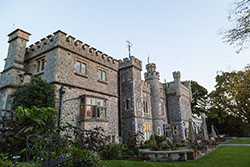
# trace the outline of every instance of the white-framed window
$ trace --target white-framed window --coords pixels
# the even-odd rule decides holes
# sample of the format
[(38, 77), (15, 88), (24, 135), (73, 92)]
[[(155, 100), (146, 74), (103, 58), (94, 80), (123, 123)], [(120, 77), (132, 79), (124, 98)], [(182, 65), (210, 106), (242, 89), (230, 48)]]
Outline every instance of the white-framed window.
[(81, 107), (81, 112), (80, 116), (83, 118), (106, 118), (106, 100), (101, 98), (85, 96), (85, 98), (82, 98)]
[(103, 69), (98, 69), (98, 79), (102, 81), (107, 81), (107, 75), (106, 71), (102, 70)]
[(79, 60), (77, 60), (76, 63), (76, 72), (79, 73), (83, 74), (87, 74), (87, 64), (86, 63)]
[(39, 72), (43, 72), (45, 68), (45, 57), (41, 58), (36, 60), (36, 72), (38, 73)]

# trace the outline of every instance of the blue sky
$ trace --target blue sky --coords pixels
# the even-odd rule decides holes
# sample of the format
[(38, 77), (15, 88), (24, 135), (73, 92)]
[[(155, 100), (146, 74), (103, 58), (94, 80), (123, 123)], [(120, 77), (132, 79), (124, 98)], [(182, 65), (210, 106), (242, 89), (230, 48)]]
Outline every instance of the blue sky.
[(0, 71), (2, 71), (4, 66), (4, 60), (7, 56), (8, 44), (8, 39), (7, 35), (16, 28), (20, 28), (31, 33), (29, 45), (54, 32), (59, 29), (92, 46), (117, 59), (122, 59), (128, 55), (125, 41), (128, 39), (133, 43), (132, 54), (142, 60), (144, 68), (149, 54), (150, 56), (150, 62), (156, 63), (161, 76), (161, 82), (165, 79), (168, 81), (173, 81), (172, 72), (177, 70), (182, 72), (182, 80), (195, 80), (210, 91), (214, 89), (215, 82), (215, 78), (217, 71), (239, 70), (249, 63), (249, 56), (250, 50), (245, 50), (239, 54), (235, 54), (235, 48), (222, 42), (219, 31), (230, 26), (227, 21), (227, 17), (233, 0), (177, 0), (173, 1), (167, 0), (157, 0), (153, 1), (143, 0), (88, 0), (67, 0), (47, 0), (39, 1), (25, 0), (21, 1), (15, 0), (0, 1)]

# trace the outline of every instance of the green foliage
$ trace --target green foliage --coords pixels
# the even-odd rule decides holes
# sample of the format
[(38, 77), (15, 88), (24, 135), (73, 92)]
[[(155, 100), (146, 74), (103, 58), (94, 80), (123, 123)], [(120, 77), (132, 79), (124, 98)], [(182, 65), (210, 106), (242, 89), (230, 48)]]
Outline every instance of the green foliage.
[[(67, 137), (67, 139), (72, 141), (72, 143), (71, 144), (80, 149), (86, 149), (90, 151), (98, 152), (104, 149), (106, 145), (107, 145), (110, 143), (110, 139), (106, 136), (104, 131), (101, 127), (97, 127), (90, 130), (82, 129), (78, 127), (76, 127), (68, 123), (66, 123), (67, 125), (61, 128), (61, 131), (63, 131), (65, 137)], [(76, 136), (74, 140), (71, 140), (72, 136)], [(72, 133), (73, 131), (73, 135)]]
[(181, 143), (175, 143), (175, 147), (183, 147), (183, 144)]
[(49, 107), (54, 108), (55, 104), (55, 89), (54, 85), (48, 83), (39, 78), (32, 78), (31, 82), (23, 85), (20, 85), (15, 91), (12, 96), (13, 97), (12, 108), (15, 109), (19, 106), (21, 106), (25, 108), (30, 108), (33, 106), (40, 107), (38, 108), (45, 107)]
[(1, 153), (0, 156), (0, 166), (3, 167), (36, 167), (34, 166), (38, 167), (40, 165), (34, 165), (30, 163), (18, 162), (14, 160), (11, 160), (13, 161), (8, 160), (8, 155), (6, 154)]
[(231, 45), (233, 45), (237, 47), (238, 48), (236, 51), (238, 54), (242, 49), (250, 47), (249, 46), (250, 38), (250, 9), (249, 11), (250, 5), (250, 0), (240, 0), (234, 4), (232, 11), (229, 16), (228, 18), (229, 22), (232, 22), (233, 24), (234, 25), (224, 32), (224, 35), (223, 40)]
[(171, 147), (171, 145), (167, 144), (159, 144), (160, 148), (163, 150), (169, 150)]
[(79, 149), (75, 147), (72, 147), (68, 148), (68, 151), (72, 153), (72, 156), (73, 158), (68, 166), (77, 167), (98, 167), (100, 166), (99, 161), (99, 155), (95, 152), (84, 150)]
[(32, 134), (32, 133), (40, 135), (40, 134), (44, 134), (51, 130), (54, 130), (55, 126), (56, 120), (57, 111), (52, 108), (48, 107), (48, 108), (43, 107), (41, 108), (33, 107), (29, 109), (29, 108), (18, 107), (15, 112), (15, 117), (16, 125), (17, 123), (19, 128), (20, 128), (18, 133), (27, 134)]
[(129, 150), (127, 145), (123, 144), (117, 144), (113, 143), (105, 147), (105, 149), (103, 149), (100, 153), (102, 159), (109, 160), (121, 160), (129, 158), (132, 154), (133, 156), (133, 152)]
[(216, 76), (216, 80), (217, 84), (215, 85), (216, 90), (210, 93), (209, 98), (210, 96), (210, 107), (208, 115), (208, 126), (212, 121), (218, 129), (223, 132), (229, 133), (233, 133), (237, 132), (240, 133), (248, 129), (249, 131), (250, 115), (250, 93), (249, 95), (250, 89), (250, 66), (246, 66), (244, 70), (229, 72), (222, 72)]
[[(164, 141), (166, 141), (166, 136), (162, 136), (154, 135), (154, 136), (156, 143), (156, 144), (160, 144), (161, 143)], [(153, 134), (151, 137), (151, 140), (153, 140)]]
[(24, 160), (25, 158), (26, 139), (26, 135), (35, 134), (41, 135), (48, 134), (52, 132), (55, 132), (55, 123), (56, 117), (55, 117), (57, 112), (53, 109), (49, 107), (47, 108), (38, 108), (34, 107), (30, 108), (31, 109), (27, 108), (17, 107), (19, 108), (15, 111), (14, 120), (16, 120), (11, 123), (9, 127), (11, 130), (9, 133), (9, 135), (4, 137), (0, 139), (0, 143), (3, 147), (0, 147), (0, 152), (9, 154), (9, 158), (12, 156), (17, 155), (21, 155), (21, 159)]
[(207, 89), (200, 85), (195, 81), (191, 81), (192, 98), (191, 106), (192, 110), (192, 113), (195, 114), (200, 115), (200, 113), (205, 113), (207, 112), (208, 100), (208, 93)]

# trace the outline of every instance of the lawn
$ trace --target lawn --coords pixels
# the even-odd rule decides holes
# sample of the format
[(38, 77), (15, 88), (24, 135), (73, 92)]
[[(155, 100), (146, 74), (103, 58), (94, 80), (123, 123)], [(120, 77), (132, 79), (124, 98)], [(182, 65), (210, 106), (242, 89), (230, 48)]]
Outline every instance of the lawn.
[(102, 165), (105, 167), (250, 167), (250, 147), (246, 146), (223, 146), (206, 155), (202, 158), (197, 160), (184, 162), (153, 162), (133, 161), (127, 160), (121, 161), (123, 160), (109, 161), (102, 161)]
[(230, 141), (226, 144), (250, 144), (250, 139), (235, 139)]

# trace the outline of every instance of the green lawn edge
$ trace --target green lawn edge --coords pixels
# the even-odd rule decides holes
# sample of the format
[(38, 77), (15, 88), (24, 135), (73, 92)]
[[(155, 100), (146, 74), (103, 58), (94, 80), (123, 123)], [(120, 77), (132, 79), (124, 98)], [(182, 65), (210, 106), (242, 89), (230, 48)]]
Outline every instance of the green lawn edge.
[(119, 160), (105, 161), (101, 161), (101, 164), (105, 167), (250, 167), (250, 147), (244, 146), (222, 146), (209, 153), (203, 157), (199, 159), (191, 161), (183, 162), (152, 162), (129, 160)]
[(227, 144), (250, 144), (250, 139), (234, 139), (232, 141), (231, 139), (228, 143), (227, 141)]

